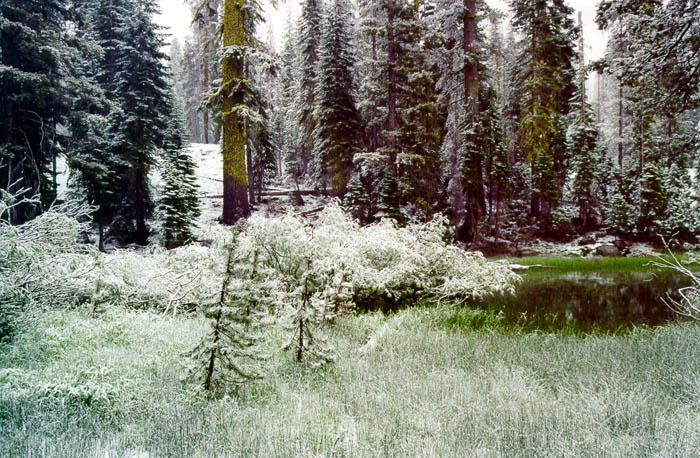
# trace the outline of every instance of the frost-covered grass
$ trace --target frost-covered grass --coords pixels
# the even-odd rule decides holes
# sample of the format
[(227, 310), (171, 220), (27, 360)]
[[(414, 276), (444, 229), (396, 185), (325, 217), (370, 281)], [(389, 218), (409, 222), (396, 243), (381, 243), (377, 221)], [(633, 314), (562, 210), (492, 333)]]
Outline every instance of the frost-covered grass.
[(522, 334), (499, 327), (498, 320), (474, 316), (455, 319), (456, 308), (410, 308), (388, 316), (378, 313), (344, 317), (327, 331), (337, 351), (335, 363), (315, 370), (293, 362), (293, 355), (274, 350), (280, 337), (270, 335), (272, 354), (264, 381), (242, 388), (237, 395), (209, 399), (195, 383), (180, 382), (182, 353), (192, 347), (206, 329), (202, 320), (113, 307), (99, 314), (88, 308), (38, 313), (11, 345), (0, 349), (0, 456), (105, 457), (142, 456), (194, 457), (212, 456), (697, 456), (700, 445), (700, 328), (694, 323), (675, 324), (650, 330), (637, 330), (623, 336), (580, 336), (560, 334)]

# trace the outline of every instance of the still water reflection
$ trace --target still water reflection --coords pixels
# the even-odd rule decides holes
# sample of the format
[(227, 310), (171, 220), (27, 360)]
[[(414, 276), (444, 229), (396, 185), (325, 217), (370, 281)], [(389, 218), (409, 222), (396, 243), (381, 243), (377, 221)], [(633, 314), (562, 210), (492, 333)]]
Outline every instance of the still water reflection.
[(646, 270), (638, 272), (579, 272), (549, 270), (545, 271), (530, 271), (522, 275), (524, 280), (516, 288), (515, 294), (506, 294), (475, 301), (474, 306), (497, 312), (507, 324), (513, 324), (528, 330), (554, 331), (558, 329), (568, 329), (586, 332), (596, 330), (604, 332), (619, 332), (637, 325), (656, 326), (678, 317), (660, 300), (668, 294), (675, 294), (678, 288), (690, 285), (690, 281), (685, 277), (669, 270)]

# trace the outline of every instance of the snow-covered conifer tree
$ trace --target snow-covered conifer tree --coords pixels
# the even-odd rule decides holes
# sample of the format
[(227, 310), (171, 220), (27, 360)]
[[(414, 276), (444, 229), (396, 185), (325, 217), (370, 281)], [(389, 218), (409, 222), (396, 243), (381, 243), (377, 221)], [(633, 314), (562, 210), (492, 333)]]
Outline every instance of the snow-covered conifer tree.
[(328, 183), (336, 194), (344, 195), (353, 167), (353, 157), (359, 144), (361, 128), (359, 115), (355, 105), (352, 93), (353, 89), (352, 68), (354, 64), (354, 57), (349, 47), (351, 43), (349, 26), (351, 15), (350, 6), (347, 0), (334, 0), (329, 7), (320, 42), (315, 96), (313, 142), (314, 160), (318, 167), (320, 183), (324, 189)]
[(164, 184), (159, 204), (163, 215), (163, 242), (166, 248), (174, 248), (192, 241), (193, 237), (192, 230), (196, 223), (196, 219), (200, 214), (195, 173), (195, 164), (187, 149), (187, 136), (184, 130), (183, 118), (178, 108), (173, 103), (172, 112), (165, 135), (163, 149), (162, 175)]
[(313, 134), (316, 123), (314, 112), (317, 87), (317, 70), (321, 37), (321, 28), (323, 13), (322, 9), (323, 5), (320, 0), (304, 0), (298, 27), (298, 73), (296, 105), (297, 118), (299, 125), (299, 129), (296, 149), (299, 156), (297, 162), (300, 166), (302, 176), (312, 175), (318, 166), (313, 160)]

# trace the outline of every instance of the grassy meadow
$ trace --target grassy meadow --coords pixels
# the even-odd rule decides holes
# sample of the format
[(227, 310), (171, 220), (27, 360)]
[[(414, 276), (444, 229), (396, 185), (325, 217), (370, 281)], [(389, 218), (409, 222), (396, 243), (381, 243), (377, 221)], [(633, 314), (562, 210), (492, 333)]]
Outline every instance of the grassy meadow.
[[(660, 269), (652, 264), (657, 259), (644, 257), (576, 257), (554, 256), (532, 256), (530, 257), (508, 258), (509, 262), (523, 266), (544, 266), (566, 272), (569, 271), (584, 272), (613, 273), (634, 273)], [(661, 254), (661, 259), (672, 260), (670, 256)], [(686, 260), (687, 256), (681, 255), (677, 255), (678, 260)], [(533, 267), (536, 271), (537, 267)]]
[(97, 313), (87, 309), (42, 312), (31, 319), (14, 341), (0, 350), (0, 457), (48, 456), (59, 457), (362, 456), (580, 456), (700, 456), (700, 328), (694, 323), (678, 323), (652, 329), (635, 329), (623, 335), (524, 332), (503, 325), (498, 317), (487, 312), (444, 306), (433, 308), (416, 307), (388, 315), (377, 313), (345, 317), (326, 331), (336, 350), (336, 362), (316, 370), (294, 362), (292, 354), (276, 351), (283, 338), (271, 334), (265, 379), (234, 392), (210, 398), (195, 381), (182, 381), (184, 353), (193, 347), (206, 329), (204, 321), (184, 316), (175, 317), (118, 309)]

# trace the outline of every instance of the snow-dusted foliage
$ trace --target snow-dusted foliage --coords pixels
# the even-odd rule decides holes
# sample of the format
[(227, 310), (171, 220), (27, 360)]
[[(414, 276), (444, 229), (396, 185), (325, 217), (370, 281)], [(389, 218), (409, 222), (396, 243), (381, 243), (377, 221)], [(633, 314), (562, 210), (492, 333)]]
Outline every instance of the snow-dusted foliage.
[[(338, 288), (348, 289), (351, 294), (345, 301), (350, 306), (353, 299), (383, 295), (399, 298), (416, 293), (438, 297), (454, 297), (479, 296), (509, 289), (517, 279), (507, 263), (486, 261), (480, 253), (471, 253), (447, 243), (449, 227), (445, 216), (437, 216), (428, 223), (398, 228), (393, 221), (388, 220), (362, 227), (336, 204), (332, 204), (323, 211), (315, 223), (309, 224), (300, 217), (291, 214), (280, 218), (271, 219), (255, 216), (248, 221), (249, 227), (242, 237), (241, 245), (251, 250), (256, 245), (264, 249), (259, 253), (261, 265), (281, 273), (294, 275), (305, 270), (304, 276), (313, 276), (320, 285), (313, 295), (336, 301)], [(279, 282), (289, 282), (290, 278), (282, 276)]]
[(315, 333), (316, 327), (350, 309), (358, 302), (366, 303), (384, 298), (399, 300), (417, 296), (437, 298), (477, 296), (510, 289), (518, 278), (505, 262), (487, 262), (480, 253), (469, 253), (447, 243), (448, 223), (445, 217), (437, 217), (428, 223), (398, 228), (391, 219), (363, 227), (336, 204), (331, 204), (323, 211), (315, 223), (309, 223), (299, 216), (291, 214), (278, 218), (252, 217), (247, 222), (248, 227), (238, 238), (237, 258), (256, 264), (255, 282), (268, 286), (258, 290), (257, 300), (267, 302), (283, 327), (289, 331), (289, 346), (296, 350), (298, 360), (306, 350), (322, 360), (329, 359), (329, 353)]
[[(69, 307), (79, 304), (91, 304), (96, 307), (111, 305), (176, 311), (186, 305), (192, 308), (208, 299), (216, 289), (218, 280), (211, 273), (221, 262), (220, 243), (208, 248), (196, 245), (170, 251), (156, 247), (145, 253), (119, 249), (109, 254), (102, 254), (92, 246), (78, 243), (81, 236), (89, 230), (89, 216), (94, 208), (71, 201), (52, 208), (32, 221), (20, 226), (8, 225), (4, 219), (0, 221), (0, 304), (12, 304), (12, 307), (49, 306)], [(0, 219), (7, 211), (11, 202), (9, 198), (0, 202)]]
[(8, 223), (9, 211), (14, 207), (21, 205), (31, 200), (18, 198), (0, 190), (0, 341), (11, 334), (14, 319), (22, 310), (34, 304), (48, 304), (65, 300), (72, 295), (69, 283), (84, 274), (86, 265), (82, 260), (87, 256), (84, 249), (75, 243), (79, 234), (87, 229), (86, 225), (78, 222), (76, 217), (82, 217), (89, 213), (90, 207), (69, 203), (54, 207), (30, 222), (17, 226)]
[(204, 314), (210, 321), (210, 330), (190, 353), (190, 365), (187, 370), (189, 378), (202, 378), (205, 390), (224, 389), (228, 386), (237, 386), (261, 376), (255, 362), (264, 359), (258, 345), (262, 340), (261, 326), (264, 321), (265, 310), (258, 306), (258, 292), (265, 284), (256, 281), (257, 255), (253, 256), (252, 263), (248, 264), (245, 256), (241, 257), (241, 250), (237, 250), (237, 232), (234, 232), (231, 243), (228, 247), (221, 286), (212, 303), (204, 306)]

